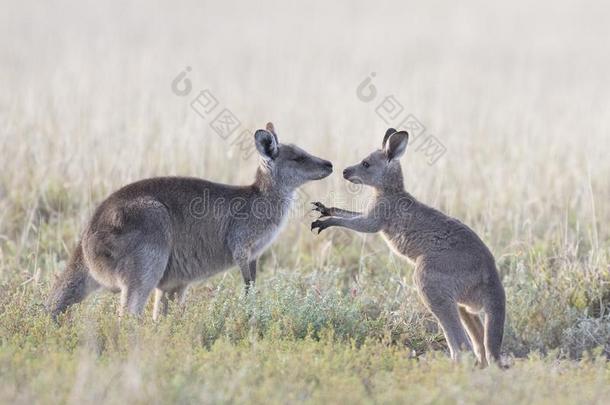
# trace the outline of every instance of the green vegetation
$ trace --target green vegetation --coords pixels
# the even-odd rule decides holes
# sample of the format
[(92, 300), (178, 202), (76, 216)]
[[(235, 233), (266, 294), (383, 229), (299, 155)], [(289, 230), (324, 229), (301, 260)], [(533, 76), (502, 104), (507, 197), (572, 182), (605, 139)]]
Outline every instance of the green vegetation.
[[(384, 244), (376, 239), (362, 245), (361, 238), (332, 232), (327, 258), (302, 253), (299, 257), (289, 251), (296, 248), (280, 243), (264, 258), (257, 289), (245, 297), (238, 271), (227, 272), (190, 290), (185, 308), (172, 306), (169, 316), (154, 324), (150, 304), (144, 319), (116, 319), (117, 296), (107, 293), (94, 295), (83, 304), (73, 307), (56, 326), (42, 310), (53, 272), (39, 270), (64, 267), (67, 256), (52, 241), (59, 232), (53, 218), (36, 224), (36, 237), (30, 238), (40, 251), (23, 250), (20, 257), (7, 241), (3, 245), (2, 295), (0, 301), (0, 402), (120, 402), (126, 399), (135, 402), (188, 402), (219, 403), (254, 401), (258, 403), (318, 402), (430, 402), (435, 403), (490, 402), (572, 403), (576, 400), (599, 404), (610, 395), (610, 363), (605, 359), (610, 353), (610, 320), (607, 315), (607, 278), (594, 283), (583, 272), (543, 265), (536, 250), (520, 258), (500, 259), (509, 305), (504, 348), (510, 369), (475, 370), (473, 357), (465, 357), (460, 365), (452, 364), (445, 353), (445, 342), (430, 314), (422, 307), (410, 282), (411, 267), (384, 251)], [(302, 240), (303, 250), (311, 238), (297, 221), (288, 233), (292, 240)], [(7, 271), (20, 262), (24, 272)], [(335, 238), (347, 247), (331, 245)], [(377, 255), (366, 254), (367, 249), (377, 250)], [(538, 271), (527, 271), (530, 262)]]

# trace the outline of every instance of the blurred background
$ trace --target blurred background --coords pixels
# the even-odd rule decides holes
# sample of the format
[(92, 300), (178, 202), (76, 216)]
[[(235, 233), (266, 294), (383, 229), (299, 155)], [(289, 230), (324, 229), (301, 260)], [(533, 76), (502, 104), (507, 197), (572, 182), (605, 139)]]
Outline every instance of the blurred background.
[[(21, 222), (12, 220), (15, 206), (50, 187), (63, 188), (80, 199), (93, 195), (95, 200), (121, 184), (147, 176), (171, 174), (199, 176), (218, 181), (244, 183), (251, 180), (258, 157), (245, 157), (235, 140), (242, 131), (252, 131), (273, 120), (283, 142), (296, 142), (311, 152), (332, 159), (339, 170), (379, 146), (387, 124), (375, 111), (384, 97), (392, 95), (447, 149), (434, 165), (429, 165), (427, 155), (410, 150), (403, 162), (408, 189), (424, 200), (463, 215), (486, 215), (506, 223), (521, 221), (526, 209), (548, 217), (540, 225), (569, 212), (591, 222), (595, 205), (600, 225), (610, 219), (605, 204), (609, 195), (609, 50), (606, 2), (515, 2), (491, 5), (487, 2), (380, 2), (372, 6), (365, 1), (311, 2), (165, 2), (151, 1), (119, 2), (61, 1), (50, 3), (4, 1), (0, 24), (0, 143), (3, 165), (0, 183), (0, 230), (14, 232)], [(221, 108), (228, 108), (240, 122), (239, 129), (225, 140), (209, 125)], [(219, 104), (213, 115), (204, 120), (189, 104), (204, 88), (212, 92)], [(186, 97), (171, 92), (171, 81), (188, 66), (192, 90)], [(305, 188), (308, 194), (325, 193), (345, 186), (338, 170), (329, 180)], [(378, 91), (376, 99), (367, 103), (356, 97), (356, 88), (374, 71), (373, 83)]]

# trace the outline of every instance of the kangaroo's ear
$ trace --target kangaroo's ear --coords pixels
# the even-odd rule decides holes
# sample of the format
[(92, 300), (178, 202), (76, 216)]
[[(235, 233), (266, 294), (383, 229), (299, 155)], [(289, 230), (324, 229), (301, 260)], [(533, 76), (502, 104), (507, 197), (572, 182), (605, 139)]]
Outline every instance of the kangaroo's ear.
[(255, 133), (255, 144), (258, 151), (261, 156), (266, 159), (271, 160), (276, 158), (279, 153), (277, 138), (270, 132), (266, 130), (257, 130)]
[(387, 156), (388, 160), (399, 159), (404, 153), (406, 149), (408, 142), (408, 135), (407, 131), (400, 131), (394, 133), (390, 135), (388, 140), (384, 149)]
[(388, 128), (384, 136), (382, 144), (382, 149), (385, 149), (386, 144), (388, 140), (391, 135), (397, 132), (396, 129), (392, 128)]
[(278, 136), (277, 135), (276, 131), (272, 122), (268, 122), (266, 125), (266, 130), (272, 134), (275, 138), (276, 143), (279, 144)]

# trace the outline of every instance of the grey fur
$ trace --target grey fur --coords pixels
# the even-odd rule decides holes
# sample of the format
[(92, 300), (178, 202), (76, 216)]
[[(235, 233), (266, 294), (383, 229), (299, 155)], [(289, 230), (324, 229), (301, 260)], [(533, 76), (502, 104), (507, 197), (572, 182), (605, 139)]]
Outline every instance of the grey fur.
[(59, 277), (52, 290), (47, 307), (54, 318), (69, 306), (83, 300), (90, 292), (102, 287), (121, 294), (121, 313), (140, 314), (151, 292), (156, 289), (154, 317), (166, 312), (170, 299), (183, 301), (188, 285), (195, 281), (204, 279), (236, 265), (240, 268), (246, 287), (254, 283), (256, 276), (256, 260), (274, 240), (285, 223), (297, 188), (307, 182), (324, 178), (332, 172), (332, 163), (309, 154), (296, 146), (279, 144), (273, 126), (270, 122), (265, 130), (256, 130), (255, 141), (261, 160), (253, 185), (239, 186), (219, 184), (196, 178), (176, 177), (151, 178), (130, 184), (113, 193), (99, 205), (85, 229), (68, 267)]
[[(334, 208), (327, 208), (321, 203), (314, 203), (315, 209), (328, 219), (319, 219), (312, 223), (312, 228), (321, 231), (332, 226), (339, 226), (362, 232), (381, 232), (386, 241), (395, 253), (415, 263), (414, 282), (423, 301), (440, 323), (449, 346), (452, 358), (457, 359), (460, 351), (473, 349), (481, 366), (499, 360), (505, 317), (505, 294), (496, 267), (494, 257), (479, 237), (466, 225), (418, 201), (404, 189), (402, 172), (399, 159), (405, 151), (409, 135), (404, 131), (394, 132), (384, 137), (383, 149), (375, 151), (358, 164), (345, 169), (343, 175), (349, 181), (367, 185), (376, 189), (373, 203), (365, 213), (359, 214)], [(481, 322), (481, 312), (485, 321)]]

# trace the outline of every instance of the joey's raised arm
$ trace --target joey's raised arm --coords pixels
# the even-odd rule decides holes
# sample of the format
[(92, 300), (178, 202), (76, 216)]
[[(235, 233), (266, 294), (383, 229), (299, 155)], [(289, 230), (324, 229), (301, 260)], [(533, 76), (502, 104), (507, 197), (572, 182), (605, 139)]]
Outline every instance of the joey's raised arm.
[(350, 218), (357, 217), (362, 215), (362, 213), (351, 211), (346, 210), (334, 207), (327, 207), (320, 202), (312, 202), (314, 207), (312, 210), (320, 213), (321, 214), (320, 218), (332, 216), (333, 217)]
[(327, 228), (334, 226), (338, 226), (354, 230), (354, 231), (366, 233), (374, 233), (378, 232), (382, 229), (383, 223), (381, 217), (373, 216), (359, 215), (359, 216), (347, 218), (335, 217), (331, 217), (325, 220), (317, 220), (312, 223), (311, 230), (318, 229), (318, 234)]

